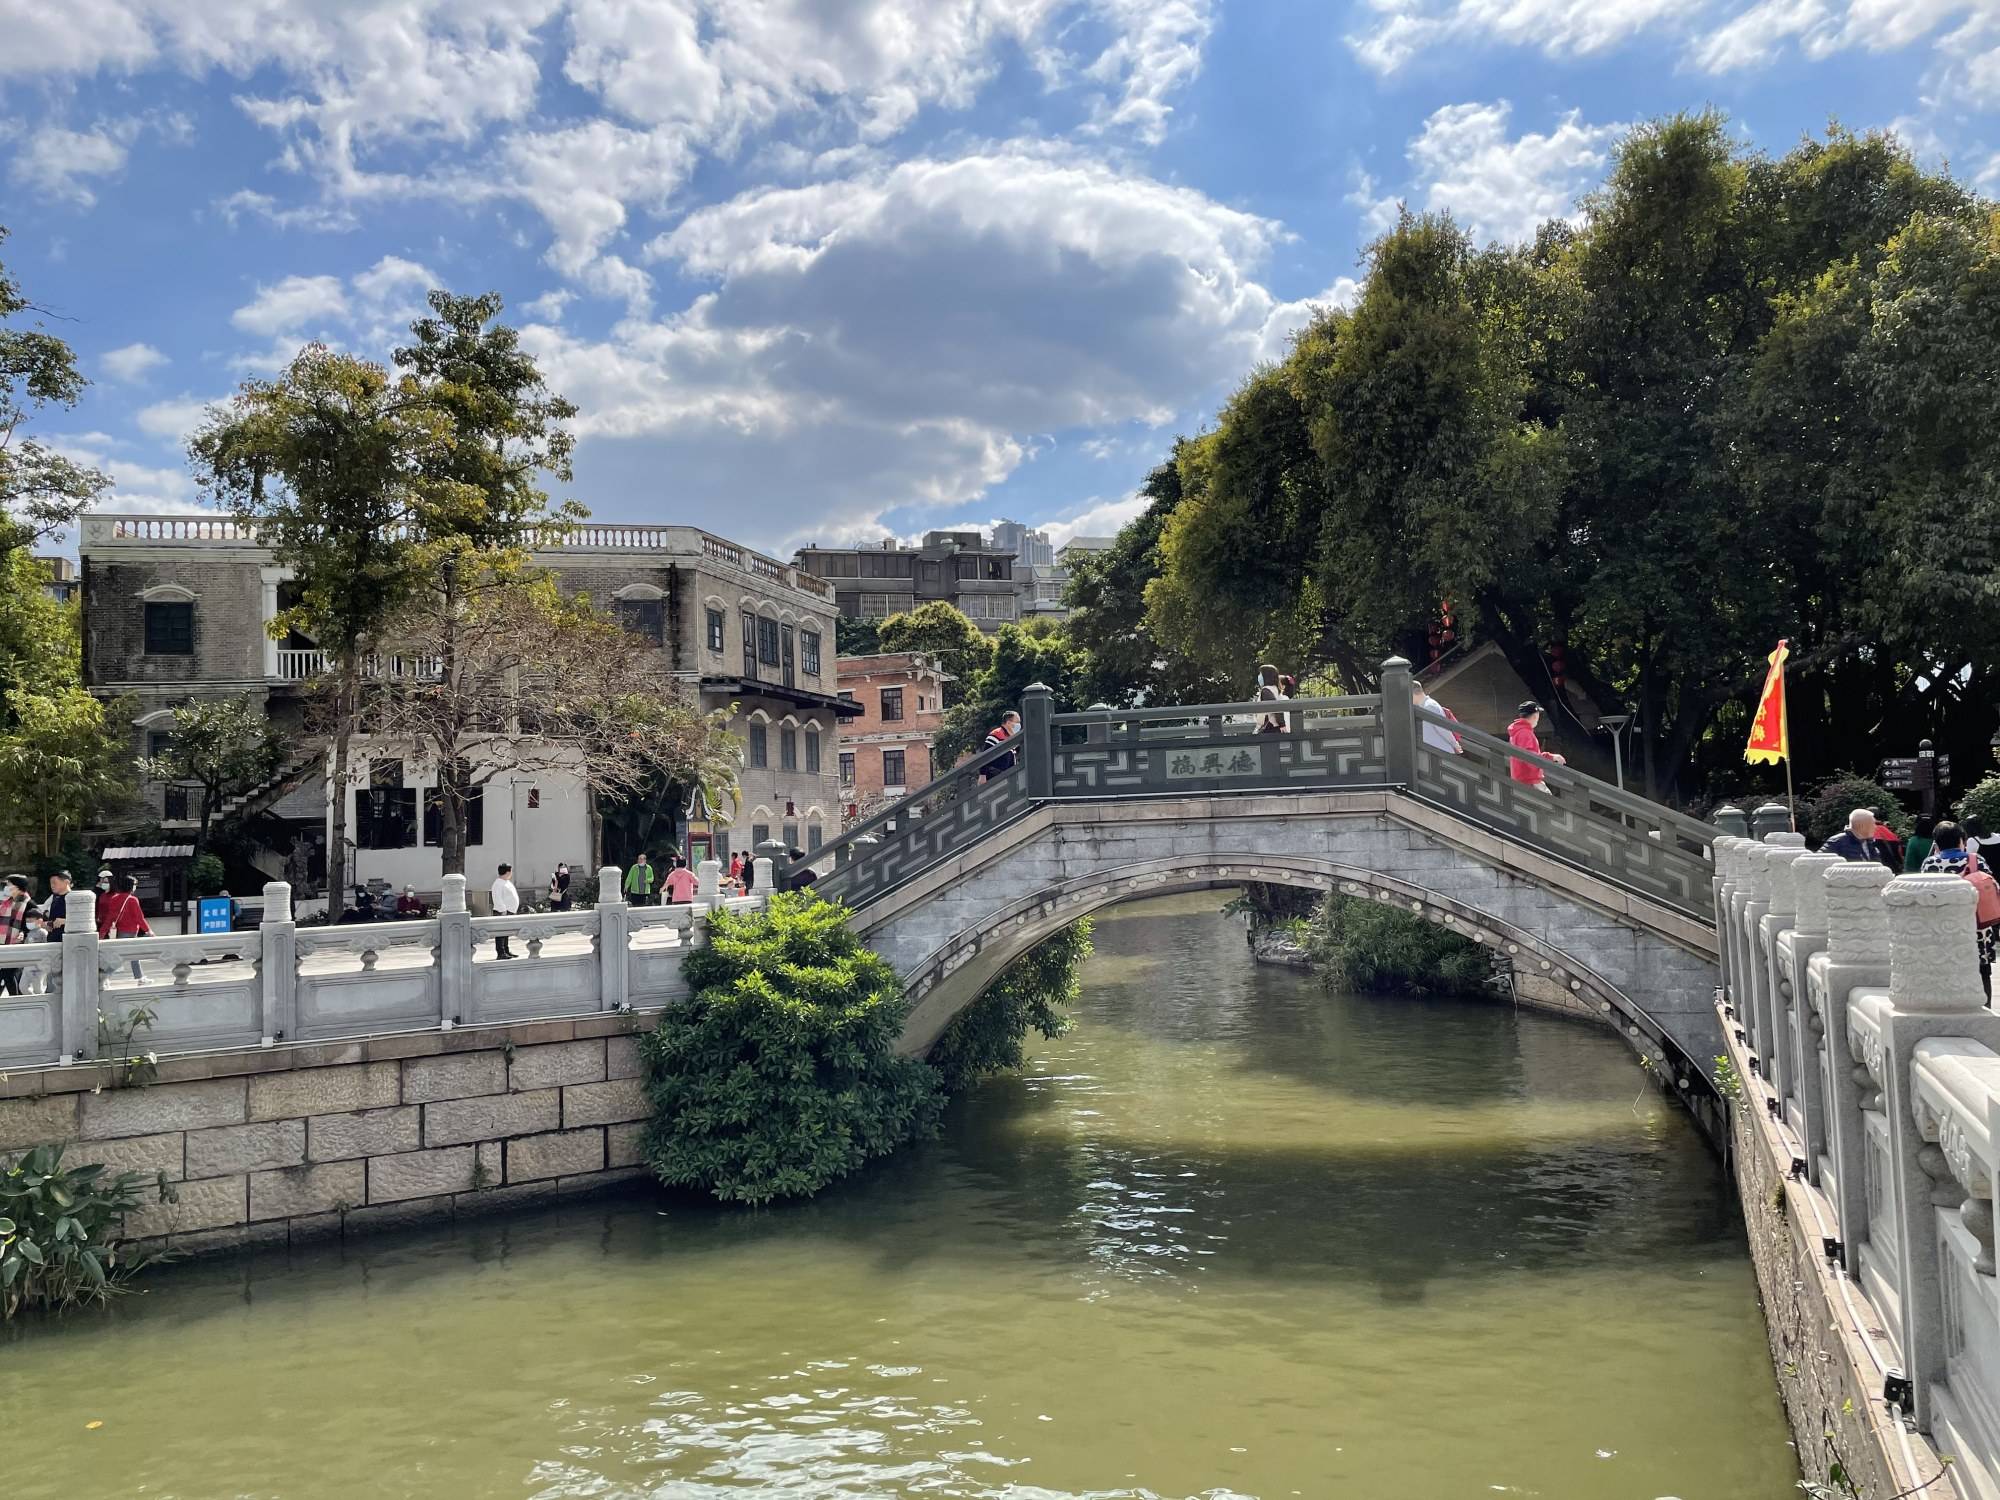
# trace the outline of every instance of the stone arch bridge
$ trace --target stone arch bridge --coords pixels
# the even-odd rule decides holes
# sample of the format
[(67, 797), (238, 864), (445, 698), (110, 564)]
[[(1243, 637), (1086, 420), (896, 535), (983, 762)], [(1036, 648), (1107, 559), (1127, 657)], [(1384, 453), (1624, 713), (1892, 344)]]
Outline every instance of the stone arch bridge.
[(837, 862), (817, 888), (852, 907), (865, 939), (897, 968), (914, 1003), (901, 1046), (920, 1054), (1010, 961), (1071, 921), (1126, 899), (1259, 881), (1389, 901), (1507, 953), (1518, 971), (1541, 976), (1614, 1025), (1681, 1090), (1699, 1089), (1723, 1043), (1713, 1001), (1717, 979), (1711, 847), (1715, 829), (1557, 764), (1542, 760), (1548, 793), (1512, 780), (1507, 743), (1411, 708), (1409, 663), (1384, 664), (1382, 694), (1291, 702), (1278, 733), (1258, 733), (1259, 705), (1241, 704), (1053, 714), (1047, 689), (1030, 689), (1013, 767), (988, 775), (1001, 750), (977, 757), (812, 856)]

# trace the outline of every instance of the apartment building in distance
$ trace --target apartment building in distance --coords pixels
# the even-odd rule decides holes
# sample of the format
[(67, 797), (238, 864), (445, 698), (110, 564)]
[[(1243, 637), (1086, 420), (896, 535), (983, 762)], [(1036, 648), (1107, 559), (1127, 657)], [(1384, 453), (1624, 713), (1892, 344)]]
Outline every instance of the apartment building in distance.
[(831, 586), (839, 613), (844, 617), (879, 620), (936, 599), (951, 603), (988, 633), (1019, 618), (1014, 552), (991, 543), (978, 531), (930, 531), (917, 547), (904, 546), (891, 537), (878, 545), (858, 547), (807, 546), (797, 550), (794, 566)]
[(845, 820), (850, 822), (873, 815), (888, 803), (928, 784), (932, 778), (931, 739), (941, 724), (945, 683), (950, 680), (933, 657), (919, 651), (845, 656), (838, 661), (839, 693), (860, 711), (843, 727), (839, 755), (839, 771)]
[[(538, 558), (567, 593), (583, 593), (633, 635), (636, 649), (663, 653), (671, 672), (709, 709), (726, 708), (745, 751), (737, 807), (685, 819), (675, 848), (652, 847), (651, 854), (724, 855), (772, 837), (811, 850), (837, 834), (843, 803), (835, 749), (841, 720), (858, 712), (836, 689), (833, 589), (815, 577), (692, 526), (584, 524)], [(173, 707), (194, 699), (249, 696), (295, 748), (281, 776), (225, 812), (258, 832), (258, 866), (273, 878), (296, 877), (304, 864), (323, 871), (331, 820), (324, 755), (305, 730), (306, 687), (325, 661), (315, 642), (299, 635), (272, 640), (266, 625), (292, 602), (292, 580), (251, 532), (223, 518), (106, 516), (85, 519), (80, 542), (85, 684), (98, 696), (133, 700), (129, 729), (134, 754), (157, 753), (171, 734)], [(433, 772), (398, 745), (363, 742), (348, 789), (348, 878), (436, 892), (442, 879)], [(467, 869), (473, 889), (483, 892), (500, 860), (511, 862), (524, 895), (544, 886), (558, 859), (588, 871), (594, 850), (587, 795), (576, 777), (545, 773), (497, 778), (476, 793), (469, 809)], [(171, 830), (193, 827), (188, 789), (157, 785), (145, 789), (152, 814)], [(422, 672), (383, 641), (377, 671)]]

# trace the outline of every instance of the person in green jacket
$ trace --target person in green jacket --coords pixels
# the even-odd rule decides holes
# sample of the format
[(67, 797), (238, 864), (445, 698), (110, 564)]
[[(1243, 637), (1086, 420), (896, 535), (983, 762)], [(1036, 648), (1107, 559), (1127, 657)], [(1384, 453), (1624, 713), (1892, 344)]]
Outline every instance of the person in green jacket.
[(637, 856), (633, 865), (628, 869), (624, 881), (624, 890), (633, 905), (650, 905), (654, 882), (654, 868), (650, 865), (647, 854), (642, 851)]
[(1934, 851), (1933, 833), (1936, 819), (1929, 817), (1919, 817), (1915, 823), (1915, 832), (1907, 843), (1902, 866), (1904, 873), (1919, 873), (1922, 869), (1924, 860)]

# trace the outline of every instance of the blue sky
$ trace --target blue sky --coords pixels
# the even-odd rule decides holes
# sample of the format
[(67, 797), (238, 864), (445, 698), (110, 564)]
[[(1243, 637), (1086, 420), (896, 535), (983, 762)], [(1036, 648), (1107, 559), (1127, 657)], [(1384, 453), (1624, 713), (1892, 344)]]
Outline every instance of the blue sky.
[(1145, 472), (1321, 302), (1350, 295), (1364, 245), (1398, 203), (1452, 210), (1483, 238), (1518, 239), (1600, 178), (1624, 124), (1674, 110), (1719, 106), (1754, 143), (1779, 151), (1829, 120), (1899, 130), (1923, 158), (2000, 191), (2000, 0), (1363, 0), (301, 0), (0, 0), (0, 253), (77, 349), (93, 388), (43, 434), (113, 474), (116, 510), (193, 509), (180, 441), (201, 408), (315, 338), (383, 358), (431, 285), (501, 292), (556, 386), (583, 408), (575, 494), (600, 518), (694, 523), (767, 548), (1017, 517), (1072, 533), (1115, 530)]

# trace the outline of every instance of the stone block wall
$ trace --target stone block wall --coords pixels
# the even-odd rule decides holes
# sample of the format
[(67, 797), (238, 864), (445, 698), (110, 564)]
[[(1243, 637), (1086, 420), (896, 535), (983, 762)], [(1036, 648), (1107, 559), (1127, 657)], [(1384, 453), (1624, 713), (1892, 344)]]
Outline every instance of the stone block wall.
[[(127, 1223), (132, 1237), (184, 1254), (225, 1248), (281, 1246), (387, 1226), (513, 1207), (646, 1178), (638, 1143), (647, 1110), (637, 1050), (643, 1017), (615, 1015), (471, 1030), (389, 1036), (368, 1041), (169, 1059), (152, 1085), (96, 1088), (108, 1076), (89, 1066), (0, 1076), (0, 1158), (40, 1144), (62, 1143), (68, 1165), (97, 1164), (148, 1175), (147, 1205)], [(156, 1201), (161, 1179), (172, 1201)]]

